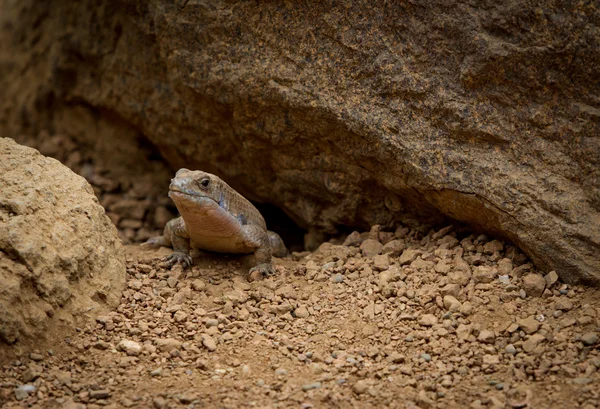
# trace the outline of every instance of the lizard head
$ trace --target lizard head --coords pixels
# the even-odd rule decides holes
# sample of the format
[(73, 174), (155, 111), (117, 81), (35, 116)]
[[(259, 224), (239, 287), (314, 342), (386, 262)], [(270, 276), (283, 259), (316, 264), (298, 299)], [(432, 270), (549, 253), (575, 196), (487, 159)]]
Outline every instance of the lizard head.
[(183, 168), (178, 170), (175, 176), (171, 181), (169, 188), (169, 197), (174, 201), (178, 208), (183, 207), (203, 205), (212, 202), (219, 203), (222, 193), (222, 189), (220, 189), (220, 184), (221, 180), (215, 175), (205, 172), (197, 170), (194, 171)]

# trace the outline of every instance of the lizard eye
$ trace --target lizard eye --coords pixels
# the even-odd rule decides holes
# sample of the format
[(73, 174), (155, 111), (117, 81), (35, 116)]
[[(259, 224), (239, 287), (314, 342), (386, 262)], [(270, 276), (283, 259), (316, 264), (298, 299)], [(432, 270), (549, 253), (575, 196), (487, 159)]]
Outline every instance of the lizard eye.
[(208, 178), (203, 178), (199, 183), (201, 187), (206, 188), (210, 185), (210, 179)]

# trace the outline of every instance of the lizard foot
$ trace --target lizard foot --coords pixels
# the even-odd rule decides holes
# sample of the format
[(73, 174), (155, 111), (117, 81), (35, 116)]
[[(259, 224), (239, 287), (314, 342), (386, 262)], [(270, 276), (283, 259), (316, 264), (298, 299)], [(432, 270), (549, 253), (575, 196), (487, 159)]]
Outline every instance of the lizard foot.
[(168, 256), (167, 256), (165, 260), (167, 265), (169, 268), (178, 263), (180, 263), (184, 269), (185, 268), (190, 267), (192, 264), (192, 257), (187, 254), (180, 252), (175, 252)]
[(273, 276), (275, 272), (273, 265), (270, 263), (262, 263), (250, 269), (249, 274), (250, 281), (254, 281), (264, 277)]

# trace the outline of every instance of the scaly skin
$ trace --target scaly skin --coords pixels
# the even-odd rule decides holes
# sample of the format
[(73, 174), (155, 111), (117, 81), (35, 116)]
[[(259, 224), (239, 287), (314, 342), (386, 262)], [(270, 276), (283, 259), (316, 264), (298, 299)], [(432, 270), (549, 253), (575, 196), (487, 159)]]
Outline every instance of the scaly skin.
[(273, 275), (274, 271), (271, 261), (271, 254), (280, 257), (287, 255), (287, 250), (280, 237), (275, 233), (267, 230), (265, 221), (258, 210), (247, 200), (218, 177), (206, 172), (180, 169), (171, 181), (169, 195), (176, 205), (181, 215), (167, 223), (162, 236), (149, 239), (146, 244), (172, 247), (174, 251), (167, 259), (171, 266), (180, 262), (185, 268), (193, 264), (189, 254), (190, 248), (229, 253), (254, 253), (257, 265), (250, 270), (250, 275), (257, 270), (264, 275)]

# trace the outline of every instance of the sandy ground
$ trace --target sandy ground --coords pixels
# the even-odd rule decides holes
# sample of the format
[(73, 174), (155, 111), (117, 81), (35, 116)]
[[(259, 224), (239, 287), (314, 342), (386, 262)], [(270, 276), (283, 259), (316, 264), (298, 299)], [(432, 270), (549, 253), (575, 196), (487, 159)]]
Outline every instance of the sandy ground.
[(4, 408), (189, 408), (286, 407), (301, 408), (342, 407), (455, 408), (600, 408), (600, 290), (564, 285), (551, 274), (544, 278), (515, 247), (451, 227), (424, 235), (401, 227), (395, 232), (371, 231), (324, 244), (315, 253), (296, 253), (284, 259), (276, 259), (277, 276), (249, 283), (246, 276), (253, 258), (201, 253), (195, 255), (195, 266), (184, 271), (179, 265), (167, 270), (162, 261), (170, 249), (144, 249), (137, 245), (128, 246), (128, 285), (118, 310), (81, 329), (70, 338), (56, 340), (57, 348), (39, 350), (16, 359), (0, 368), (0, 405)]

